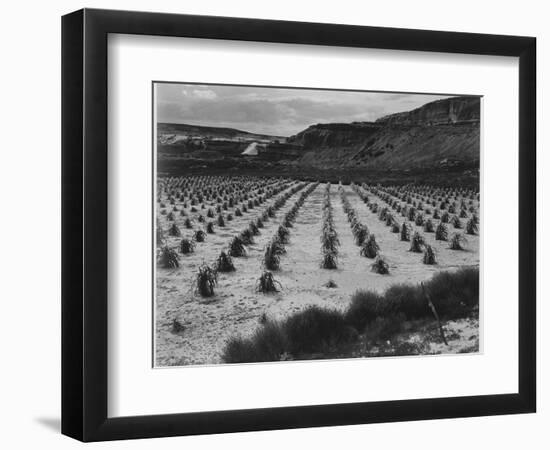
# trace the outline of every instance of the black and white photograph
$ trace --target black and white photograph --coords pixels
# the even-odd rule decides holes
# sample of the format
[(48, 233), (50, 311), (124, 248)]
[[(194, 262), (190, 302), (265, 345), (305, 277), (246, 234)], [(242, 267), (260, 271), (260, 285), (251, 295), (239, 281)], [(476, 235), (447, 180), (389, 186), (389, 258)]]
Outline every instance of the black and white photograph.
[(479, 284), (482, 205), (480, 195), (482, 96), (451, 94), (364, 91), (154, 81), (153, 86), (153, 230), (154, 294), (154, 367), (477, 353), (482, 351), (481, 301)]

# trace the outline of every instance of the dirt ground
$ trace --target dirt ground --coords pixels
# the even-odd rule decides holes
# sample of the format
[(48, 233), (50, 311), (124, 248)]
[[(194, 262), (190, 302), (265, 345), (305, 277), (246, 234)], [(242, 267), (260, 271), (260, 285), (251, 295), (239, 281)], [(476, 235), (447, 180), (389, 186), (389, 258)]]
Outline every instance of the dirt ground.
[[(341, 309), (346, 308), (353, 293), (360, 289), (383, 291), (392, 284), (403, 282), (417, 282), (429, 279), (435, 273), (442, 270), (451, 270), (467, 265), (479, 265), (479, 236), (467, 236), (468, 242), (465, 251), (450, 250), (447, 242), (435, 240), (434, 233), (421, 233), (436, 252), (438, 264), (433, 266), (422, 264), (422, 254), (409, 252), (410, 242), (404, 242), (370, 211), (350, 186), (344, 186), (347, 196), (359, 219), (376, 237), (381, 253), (390, 265), (389, 275), (374, 274), (370, 268), (373, 260), (360, 256), (336, 186), (331, 187), (331, 196), (335, 225), (340, 244), (337, 270), (320, 269), (321, 252), (320, 241), (322, 218), (322, 201), (326, 185), (320, 184), (307, 198), (299, 211), (291, 231), (287, 252), (281, 259), (281, 269), (273, 274), (282, 286), (281, 292), (267, 295), (255, 291), (256, 283), (262, 272), (263, 248), (273, 235), (284, 215), (293, 205), (301, 191), (293, 195), (278, 212), (276, 217), (268, 221), (244, 258), (233, 258), (236, 269), (234, 273), (219, 273), (215, 297), (203, 298), (194, 294), (193, 285), (198, 266), (204, 262), (212, 264), (217, 256), (227, 245), (232, 237), (245, 228), (249, 222), (260, 215), (264, 205), (251, 210), (208, 235), (205, 242), (196, 244), (195, 253), (180, 256), (180, 267), (176, 269), (157, 268), (155, 318), (155, 360), (157, 366), (220, 363), (222, 350), (228, 338), (235, 335), (248, 336), (258, 327), (260, 319), (264, 314), (271, 319), (279, 319), (312, 304)], [(176, 221), (184, 237), (192, 237), (183, 226), (184, 217), (177, 214)], [(176, 248), (181, 238), (168, 238), (168, 245)], [(184, 327), (176, 333), (173, 328), (174, 318)], [(161, 225), (168, 228), (166, 216), (161, 216)], [(330, 288), (325, 286), (330, 279), (336, 283), (336, 287)], [(462, 351), (464, 345), (457, 345), (449, 351)], [(394, 214), (401, 224), (404, 219), (400, 214)], [(440, 350), (434, 342), (433, 352)]]

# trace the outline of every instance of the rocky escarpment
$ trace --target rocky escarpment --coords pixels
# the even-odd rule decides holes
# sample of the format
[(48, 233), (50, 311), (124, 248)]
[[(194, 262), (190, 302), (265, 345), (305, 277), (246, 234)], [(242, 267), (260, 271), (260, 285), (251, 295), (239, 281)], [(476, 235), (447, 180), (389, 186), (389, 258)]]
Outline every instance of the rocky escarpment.
[(301, 132), (289, 138), (287, 142), (303, 146), (305, 150), (316, 148), (327, 148), (350, 147), (362, 144), (368, 140), (371, 136), (382, 128), (383, 125), (369, 122), (354, 122), (349, 124), (343, 123), (321, 124), (313, 125)]
[(383, 125), (437, 125), (480, 122), (480, 101), (479, 97), (466, 97), (455, 97), (431, 102), (411, 111), (393, 114), (378, 119), (375, 123)]
[(311, 126), (296, 135), (289, 138), (288, 142), (302, 145), (305, 151), (299, 163), (319, 168), (360, 168), (382, 170), (426, 169), (458, 166), (473, 167), (479, 164), (480, 135), (479, 131), (480, 101), (479, 97), (455, 97), (429, 103), (412, 111), (394, 114), (380, 118), (375, 122), (356, 122), (349, 124), (320, 124)]

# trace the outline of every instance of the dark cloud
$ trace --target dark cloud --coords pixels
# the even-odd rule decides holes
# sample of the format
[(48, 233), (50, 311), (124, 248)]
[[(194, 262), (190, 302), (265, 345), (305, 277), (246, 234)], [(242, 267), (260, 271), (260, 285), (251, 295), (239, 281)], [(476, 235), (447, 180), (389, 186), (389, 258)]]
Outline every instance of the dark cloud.
[(359, 92), (325, 90), (269, 88), (238, 86), (228, 86), (160, 83), (156, 85), (157, 113), (157, 120), (161, 122), (187, 123), (211, 126), (220, 126), (238, 128), (248, 131), (278, 135), (290, 135), (298, 132), (312, 124), (326, 122), (372, 121), (387, 114), (413, 109), (426, 103), (446, 96), (419, 94)]

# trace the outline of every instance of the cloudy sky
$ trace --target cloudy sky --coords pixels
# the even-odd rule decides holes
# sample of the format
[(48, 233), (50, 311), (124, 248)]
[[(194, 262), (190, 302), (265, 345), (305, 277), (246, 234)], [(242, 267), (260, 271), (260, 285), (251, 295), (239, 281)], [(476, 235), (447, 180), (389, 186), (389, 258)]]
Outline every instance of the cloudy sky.
[(449, 97), (435, 95), (392, 93), (356, 92), (231, 86), (160, 83), (156, 85), (157, 122), (182, 123), (197, 125), (229, 127), (251, 132), (285, 136), (295, 134), (313, 124), (320, 123), (364, 121), (371, 121), (388, 114), (410, 110), (432, 101)]

